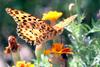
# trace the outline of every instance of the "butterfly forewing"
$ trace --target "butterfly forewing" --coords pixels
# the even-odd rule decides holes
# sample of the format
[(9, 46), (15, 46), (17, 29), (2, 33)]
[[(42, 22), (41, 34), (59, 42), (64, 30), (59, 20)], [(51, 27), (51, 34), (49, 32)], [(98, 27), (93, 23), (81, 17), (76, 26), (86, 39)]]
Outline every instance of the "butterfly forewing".
[(53, 38), (57, 33), (57, 32), (54, 28), (53, 30), (53, 26), (52, 28), (51, 26), (47, 24), (43, 21), (33, 16), (32, 15), (22, 11), (14, 9), (8, 8), (6, 8), (6, 12), (13, 17), (17, 24), (17, 30), (18, 36), (19, 36), (26, 41), (33, 44), (33, 42), (36, 46), (36, 44), (40, 44), (47, 41), (48, 40)]
[(11, 16), (13, 17), (13, 18), (17, 23), (18, 24), (19, 24), (23, 22), (34, 21), (36, 18), (30, 14), (29, 14), (25, 12), (14, 9), (8, 8), (6, 8), (6, 12)]

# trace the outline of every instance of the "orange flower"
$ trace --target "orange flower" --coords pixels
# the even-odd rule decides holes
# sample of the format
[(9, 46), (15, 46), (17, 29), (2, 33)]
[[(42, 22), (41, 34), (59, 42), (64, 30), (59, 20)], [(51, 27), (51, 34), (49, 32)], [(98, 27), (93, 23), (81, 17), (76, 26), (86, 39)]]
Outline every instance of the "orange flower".
[(51, 24), (55, 24), (57, 20), (61, 17), (63, 13), (62, 12), (52, 11), (47, 12), (49, 13), (44, 13), (42, 19), (43, 20), (50, 20), (51, 22)]
[(46, 50), (45, 50), (44, 54), (46, 55), (51, 54), (73, 54), (73, 53), (71, 48), (64, 48), (64, 45), (60, 43), (57, 43), (53, 44), (53, 45), (50, 49)]

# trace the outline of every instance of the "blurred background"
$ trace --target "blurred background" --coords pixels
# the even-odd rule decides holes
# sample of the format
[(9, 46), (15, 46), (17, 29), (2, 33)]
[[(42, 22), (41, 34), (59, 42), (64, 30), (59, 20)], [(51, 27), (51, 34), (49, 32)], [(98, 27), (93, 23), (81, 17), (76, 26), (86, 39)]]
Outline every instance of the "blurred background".
[[(75, 5), (75, 9), (72, 13), (72, 14), (76, 14), (76, 13), (80, 14), (84, 14), (85, 16), (85, 17), (81, 22), (81, 23), (86, 24), (87, 24), (92, 28), (91, 20), (94, 19), (92, 20), (97, 21), (97, 19), (100, 19), (100, 10), (99, 12), (100, 6), (100, 0), (0, 0), (0, 51), (2, 52), (4, 49), (8, 44), (7, 42), (8, 36), (12, 35), (16, 36), (18, 43), (25, 44), (25, 42), (18, 37), (16, 33), (16, 24), (14, 20), (5, 12), (5, 8), (9, 7), (12, 8), (22, 10), (31, 14), (34, 16), (41, 18), (42, 18), (42, 14), (44, 13), (52, 10), (53, 11), (58, 11), (63, 12), (63, 15), (61, 19), (60, 20), (64, 19), (62, 18), (66, 18), (71, 15), (70, 14), (69, 5), (72, 3), (76, 4)], [(67, 34), (63, 34), (66, 36), (67, 38)], [(2, 53), (0, 53), (0, 56), (2, 56)], [(67, 39), (66, 40), (70, 40), (68, 39)], [(67, 41), (69, 42), (71, 41)]]

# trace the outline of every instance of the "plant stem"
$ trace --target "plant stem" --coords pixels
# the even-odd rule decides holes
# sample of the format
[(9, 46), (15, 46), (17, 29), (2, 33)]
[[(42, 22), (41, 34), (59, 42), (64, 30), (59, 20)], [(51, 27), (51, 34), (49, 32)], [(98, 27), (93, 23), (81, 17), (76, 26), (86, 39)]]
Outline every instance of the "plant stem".
[(52, 64), (53, 67), (60, 67), (60, 64)]
[(12, 50), (11, 54), (12, 52), (12, 58), (15, 66), (16, 64), (17, 63), (15, 62), (20, 61), (20, 57), (19, 50), (15, 51), (17, 52), (13, 52)]
[(36, 57), (39, 61), (41, 58), (41, 54), (43, 54), (45, 48), (45, 44), (39, 44), (41, 45), (36, 45), (35, 52)]

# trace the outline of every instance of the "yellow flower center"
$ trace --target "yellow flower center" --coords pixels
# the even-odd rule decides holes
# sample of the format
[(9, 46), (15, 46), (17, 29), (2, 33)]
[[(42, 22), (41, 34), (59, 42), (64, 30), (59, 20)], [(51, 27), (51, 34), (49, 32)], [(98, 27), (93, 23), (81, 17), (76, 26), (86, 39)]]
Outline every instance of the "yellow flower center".
[[(19, 61), (16, 63), (16, 67), (34, 67), (34, 64), (33, 64), (29, 62), (25, 63), (25, 61)], [(14, 67), (13, 65), (12, 67)]]

